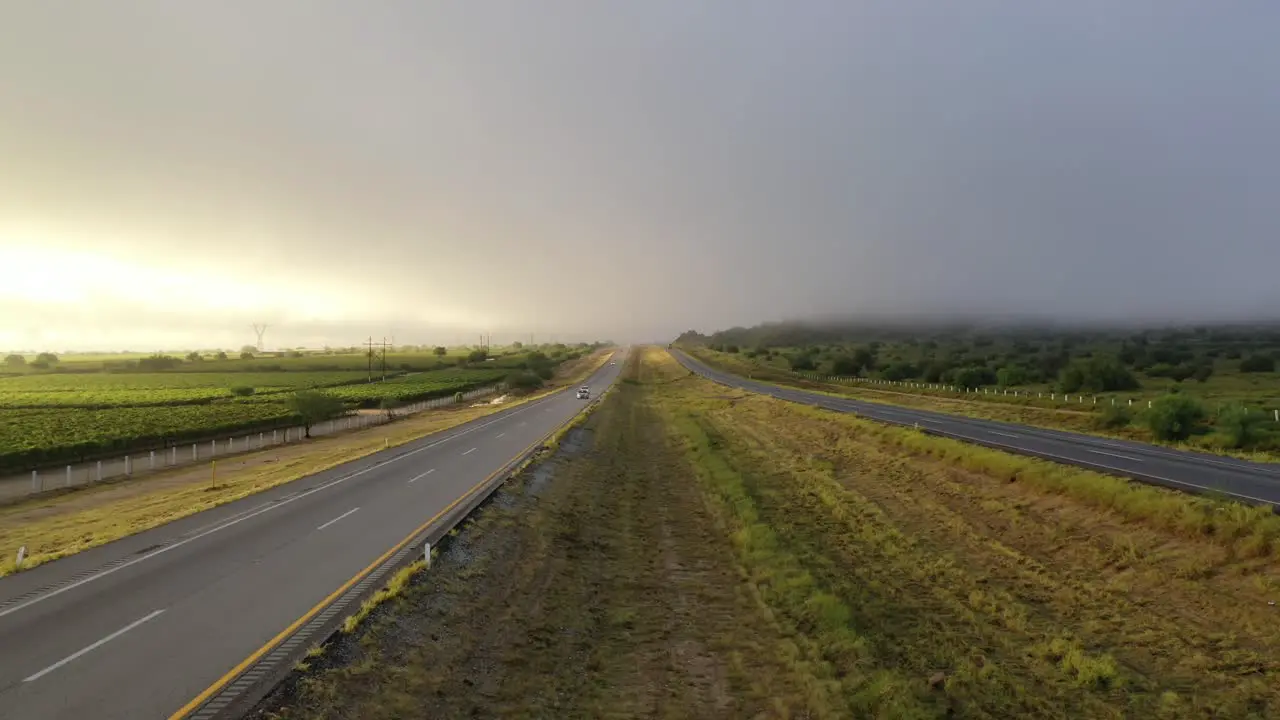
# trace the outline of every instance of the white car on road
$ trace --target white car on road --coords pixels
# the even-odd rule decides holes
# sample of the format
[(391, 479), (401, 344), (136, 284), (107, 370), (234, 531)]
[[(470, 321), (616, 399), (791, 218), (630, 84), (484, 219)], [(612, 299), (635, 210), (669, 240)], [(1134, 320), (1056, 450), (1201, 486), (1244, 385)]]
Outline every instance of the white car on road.
[(582, 386), (577, 390), (576, 397), (579, 399), (588, 399), (590, 396), (590, 391), (588, 386)]

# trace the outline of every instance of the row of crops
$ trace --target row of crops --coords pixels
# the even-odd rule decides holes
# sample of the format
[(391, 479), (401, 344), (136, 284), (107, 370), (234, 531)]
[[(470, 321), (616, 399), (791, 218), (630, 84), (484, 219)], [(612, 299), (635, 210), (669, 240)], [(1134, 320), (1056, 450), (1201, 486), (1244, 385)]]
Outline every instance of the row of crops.
[[(10, 472), (48, 464), (81, 461), (234, 433), (264, 430), (294, 424), (296, 419), (286, 403), (291, 391), (313, 387), (342, 400), (349, 408), (380, 406), (386, 398), (396, 403), (408, 403), (463, 392), (501, 381), (511, 370), (492, 366), (481, 369), (454, 369), (405, 374), (370, 383), (364, 373), (289, 373), (235, 374), (236, 385), (255, 383), (254, 393), (243, 397), (229, 396), (230, 379), (221, 373), (185, 374), (30, 376), (0, 379), (0, 472)], [(44, 405), (21, 407), (16, 404), (34, 403), (36, 398)], [(183, 400), (166, 405), (164, 399)]]
[(135, 407), (208, 403), (219, 399), (233, 397), (232, 388), (252, 388), (255, 395), (270, 395), (305, 388), (324, 388), (368, 381), (365, 372), (340, 371), (336, 372), (256, 373), (151, 373), (129, 374), (52, 374), (19, 376), (0, 379), (0, 408), (80, 407), (85, 408)]
[(243, 430), (267, 429), (291, 424), (292, 414), (283, 402), (231, 403), (171, 407), (113, 408), (98, 410), (66, 409), (0, 410), (0, 470), (17, 470), (55, 462), (73, 462), (225, 434)]

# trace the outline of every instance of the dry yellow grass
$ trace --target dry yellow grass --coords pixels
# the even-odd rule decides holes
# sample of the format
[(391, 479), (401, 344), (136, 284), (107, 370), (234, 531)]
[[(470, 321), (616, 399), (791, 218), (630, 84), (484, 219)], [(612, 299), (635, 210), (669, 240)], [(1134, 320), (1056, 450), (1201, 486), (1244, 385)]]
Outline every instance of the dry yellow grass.
[[(673, 385), (659, 400), (674, 438), (683, 442), (726, 516), (745, 565), (773, 609), (815, 640), (811, 662), (831, 664), (851, 712), (868, 716), (1061, 717), (1265, 717), (1280, 710), (1280, 626), (1273, 601), (1280, 600), (1280, 526), (1273, 515), (1237, 505), (1218, 503), (1001, 453), (722, 388), (698, 379)], [(669, 358), (649, 356), (672, 377), (683, 371)], [(942, 687), (930, 691), (919, 678), (936, 678)]]
[(18, 570), (13, 561), (20, 546), (28, 547), (23, 570), (63, 557), (312, 475), (391, 447), (398, 446), (520, 404), (536, 400), (566, 386), (576, 384), (607, 362), (609, 353), (603, 352), (582, 359), (563, 369), (546, 390), (498, 405), (452, 408), (418, 414), (390, 424), (241, 455), (219, 462), (215, 487), (211, 467), (185, 468), (156, 474), (140, 480), (92, 487), (73, 493), (0, 507), (0, 549), (6, 560), (0, 564), (0, 577)]

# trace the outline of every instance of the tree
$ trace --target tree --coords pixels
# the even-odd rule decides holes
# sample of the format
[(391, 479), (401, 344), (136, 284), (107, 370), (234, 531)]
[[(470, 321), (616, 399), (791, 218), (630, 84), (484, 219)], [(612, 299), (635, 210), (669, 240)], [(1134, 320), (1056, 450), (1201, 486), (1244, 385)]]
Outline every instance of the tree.
[(1145, 423), (1156, 439), (1164, 441), (1183, 440), (1190, 436), (1205, 418), (1204, 408), (1192, 398), (1181, 394), (1169, 394), (1155, 400), (1145, 414)]
[(1027, 375), (1026, 371), (1023, 367), (1015, 365), (1011, 365), (999, 369), (996, 374), (997, 380), (997, 384), (1002, 387), (1011, 387), (1025, 385), (1027, 382)]
[(862, 369), (852, 357), (846, 356), (837, 356), (832, 362), (832, 366), (831, 373), (836, 376), (856, 376), (860, 373)]
[(516, 341), (512, 343), (511, 347), (514, 349), (518, 350), (524, 348), (523, 343), (519, 341)]
[(229, 355), (224, 351), (219, 351), (215, 357), (218, 360), (227, 360)]
[(310, 431), (313, 425), (336, 416), (343, 412), (344, 408), (343, 403), (337, 398), (316, 390), (303, 390), (296, 392), (287, 399), (287, 406), (292, 412), (300, 417), (304, 427), (305, 437), (310, 438)]
[(171, 356), (159, 354), (137, 360), (137, 367), (141, 370), (151, 372), (161, 371), (180, 366), (182, 361), (178, 358)]
[(243, 345), (240, 350), (242, 356), (247, 353), (250, 354), (256, 353), (259, 349), (255, 346), (251, 345)]
[(190, 362), (198, 362), (203, 359), (202, 355), (197, 351), (192, 351), (186, 355), (186, 360)]
[(527, 370), (510, 373), (507, 377), (505, 381), (508, 388), (515, 391), (524, 391), (536, 389), (543, 386), (543, 379), (537, 373)]
[(435, 346), (432, 353), (438, 357), (442, 357), (446, 355), (448, 351), (446, 347), (442, 346)]
[(479, 348), (470, 352), (467, 357), (468, 362), (483, 362), (489, 358), (489, 354), (487, 350), (483, 348)]
[(26, 363), (25, 357), (18, 354), (11, 354), (6, 356), (4, 361), (6, 366), (14, 368), (18, 368), (24, 366)]
[(796, 371), (813, 371), (816, 367), (811, 355), (806, 352), (803, 352), (787, 359), (791, 370)]
[(385, 396), (380, 400), (379, 408), (385, 413), (388, 420), (394, 419), (395, 415), (395, 410), (399, 409), (403, 404), (400, 400), (393, 396)]
[(1263, 436), (1261, 427), (1265, 420), (1265, 415), (1260, 412), (1251, 410), (1239, 403), (1233, 403), (1223, 408), (1219, 415), (1217, 425), (1233, 448), (1242, 449), (1253, 445)]
[(251, 360), (255, 358), (254, 353), (247, 351), (242, 351), (239, 356), (241, 360)]
[(1253, 355), (1241, 361), (1240, 366), (1240, 373), (1274, 372), (1275, 368), (1275, 361), (1272, 357), (1263, 355)]
[(1064, 393), (1081, 392), (1111, 392), (1137, 389), (1141, 386), (1130, 370), (1114, 358), (1093, 357), (1086, 360), (1073, 362), (1062, 371), (1060, 378), (1060, 388)]
[(55, 354), (47, 352), (41, 352), (36, 357), (36, 362), (45, 364), (46, 366), (55, 364), (58, 362), (58, 358)]

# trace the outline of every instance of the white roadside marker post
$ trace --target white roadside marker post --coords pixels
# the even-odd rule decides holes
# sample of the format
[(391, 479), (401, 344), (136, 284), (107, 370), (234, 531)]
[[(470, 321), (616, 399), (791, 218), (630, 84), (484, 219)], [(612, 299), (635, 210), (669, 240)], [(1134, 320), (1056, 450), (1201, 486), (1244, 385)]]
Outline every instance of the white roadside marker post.
[(26, 546), (24, 545), (19, 548), (17, 553), (16, 562), (16, 569), (21, 569), (26, 557)]
[(431, 564), (431, 546), (429, 542), (424, 542), (424, 563), (425, 567), (429, 569)]

